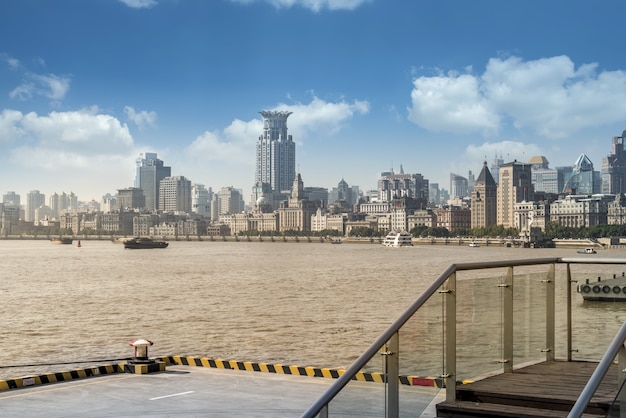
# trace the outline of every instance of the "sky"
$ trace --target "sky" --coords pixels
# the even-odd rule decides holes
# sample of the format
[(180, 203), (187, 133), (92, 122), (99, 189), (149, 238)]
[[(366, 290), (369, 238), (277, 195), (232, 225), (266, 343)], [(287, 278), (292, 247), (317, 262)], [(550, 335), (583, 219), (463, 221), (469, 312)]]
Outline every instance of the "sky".
[(292, 111), (287, 127), (296, 144), (296, 165), (305, 186), (334, 188), (342, 179), (365, 190), (374, 189), (382, 171), (417, 173), (448, 190), (450, 173), (479, 176), (484, 160), (527, 161), (533, 156), (544, 155), (552, 167), (571, 166), (582, 153), (588, 155), (597, 171), (611, 150), (612, 138), (626, 130), (626, 60), (621, 18), (626, 14), (626, 1), (537, 0), (513, 1), (491, 0), (16, 0), (0, 2), (0, 195), (13, 190), (24, 198), (33, 189), (47, 195), (72, 192), (85, 202), (134, 185), (135, 161), (145, 153), (156, 152), (173, 173), (217, 191), (229, 185), (242, 190), (247, 203), (254, 181), (256, 140), (262, 133), (262, 110)]

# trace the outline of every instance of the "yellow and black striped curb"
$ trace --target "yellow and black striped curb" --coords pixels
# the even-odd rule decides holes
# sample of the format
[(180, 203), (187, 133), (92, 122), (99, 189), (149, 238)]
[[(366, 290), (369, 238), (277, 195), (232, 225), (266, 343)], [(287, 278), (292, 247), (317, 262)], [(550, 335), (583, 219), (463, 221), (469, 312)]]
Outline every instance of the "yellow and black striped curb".
[(91, 377), (109, 374), (124, 373), (124, 369), (126, 362), (121, 363), (97, 366), (91, 366), (86, 368), (45, 374), (5, 380), (0, 380), (0, 391), (21, 388), (31, 386), (62, 382)]
[[(289, 365), (261, 363), (230, 360), (215, 359), (203, 357), (166, 356), (157, 359), (169, 364), (234, 370), (262, 372), (291, 375), (330, 378), (335, 379), (345, 373), (345, 369), (339, 369), (308, 367)], [(399, 382), (404, 385), (417, 386), (426, 386), (440, 388), (445, 387), (443, 379), (432, 377), (406, 376), (399, 376)], [(378, 373), (358, 372), (351, 380), (384, 383), (386, 379), (384, 373)]]
[[(339, 369), (308, 367), (299, 366), (216, 359), (204, 357), (166, 356), (155, 359), (168, 364), (246, 371), (250, 371), (301, 376), (318, 377), (335, 379), (345, 373), (345, 369)], [(29, 376), (0, 381), (0, 391), (68, 381), (111, 374), (134, 372), (129, 370), (127, 360), (119, 363), (88, 367), (80, 369)], [(425, 377), (401, 375), (399, 379), (400, 384), (412, 386), (423, 386), (439, 388), (445, 387), (443, 379), (434, 377)], [(358, 372), (351, 380), (385, 383), (387, 377), (382, 373)]]

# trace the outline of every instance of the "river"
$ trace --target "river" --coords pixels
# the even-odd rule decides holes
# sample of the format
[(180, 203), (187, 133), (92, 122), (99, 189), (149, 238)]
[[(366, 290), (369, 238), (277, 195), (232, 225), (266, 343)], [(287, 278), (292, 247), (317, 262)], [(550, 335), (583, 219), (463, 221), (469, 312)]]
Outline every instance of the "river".
[[(122, 245), (104, 241), (83, 240), (81, 245), (53, 245), (47, 240), (0, 240), (0, 319), (0, 379), (52, 371), (67, 370), (71, 367), (59, 363), (111, 360), (132, 356), (129, 341), (145, 337), (154, 342), (149, 355), (193, 355), (235, 360), (337, 368), (347, 367), (450, 264), (459, 262), (564, 256), (576, 257), (575, 250), (448, 246), (418, 246), (406, 248), (384, 248), (376, 244), (352, 244), (332, 245), (319, 243), (172, 241), (166, 250), (125, 250)], [(575, 309), (586, 324), (610, 340), (625, 317), (624, 305), (619, 303), (589, 304), (574, 296)], [(598, 257), (626, 257), (625, 251), (606, 251), (598, 252)], [(481, 305), (490, 301), (467, 300), (463, 302)], [(598, 271), (587, 266), (590, 276)], [(475, 292), (470, 298), (480, 298), (480, 292)], [(496, 334), (484, 338), (497, 340)]]

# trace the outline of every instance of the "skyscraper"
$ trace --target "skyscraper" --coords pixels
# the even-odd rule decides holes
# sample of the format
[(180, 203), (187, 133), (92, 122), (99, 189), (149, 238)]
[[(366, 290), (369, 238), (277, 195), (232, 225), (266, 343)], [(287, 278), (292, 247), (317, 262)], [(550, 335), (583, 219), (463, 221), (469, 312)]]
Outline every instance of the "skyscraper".
[(41, 206), (45, 204), (45, 195), (40, 193), (39, 190), (32, 190), (27, 194), (26, 198), (25, 219), (27, 222), (31, 222), (35, 220), (35, 210)]
[(192, 190), (191, 181), (182, 176), (175, 176), (171, 177), (166, 177), (161, 180), (159, 184), (159, 210), (165, 212), (180, 212), (191, 213), (192, 205)]
[(136, 165), (135, 187), (142, 189), (145, 197), (145, 205), (146, 209), (157, 210), (159, 206), (159, 185), (161, 180), (171, 176), (171, 167), (164, 166), (163, 161), (158, 159), (156, 153), (146, 153), (144, 158), (140, 158), (136, 160)]
[(534, 191), (531, 180), (531, 165), (515, 161), (513, 162), (500, 165), (499, 172), (499, 177), (500, 181), (497, 186), (497, 224), (509, 228), (515, 227), (514, 218), (514, 212), (515, 204), (524, 201), (528, 202), (534, 200)]
[(255, 185), (268, 184), (273, 192), (279, 192), (291, 190), (295, 176), (295, 144), (292, 139), (292, 135), (288, 135), (287, 124), (287, 118), (293, 112), (283, 111), (261, 111), (260, 113), (264, 119), (264, 126), (263, 135), (259, 137), (256, 147), (256, 160)]
[(614, 136), (612, 142), (612, 150), (611, 154), (603, 158), (601, 171), (602, 183), (601, 190), (603, 194), (618, 194), (626, 192), (626, 155), (624, 152), (624, 138), (626, 135), (626, 131), (624, 131), (621, 136)]

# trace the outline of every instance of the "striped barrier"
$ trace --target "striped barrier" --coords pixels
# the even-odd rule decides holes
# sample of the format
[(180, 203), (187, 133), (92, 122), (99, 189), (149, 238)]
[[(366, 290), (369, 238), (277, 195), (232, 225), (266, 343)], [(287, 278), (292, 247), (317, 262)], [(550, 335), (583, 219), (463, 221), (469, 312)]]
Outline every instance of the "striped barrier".
[(82, 369), (77, 369), (69, 371), (65, 371), (25, 377), (6, 380), (0, 380), (0, 391), (53, 383), (62, 382), (108, 374), (123, 373), (126, 362), (99, 366), (93, 366)]
[[(166, 364), (258, 372), (336, 379), (344, 373), (346, 369), (339, 369), (308, 367), (299, 366), (216, 359), (192, 356), (165, 356), (156, 358), (157, 362), (162, 362)], [(131, 373), (144, 374), (144, 372), (129, 369), (127, 360), (119, 363), (97, 366), (91, 366), (86, 368), (4, 380), (0, 380), (0, 391), (61, 382), (118, 373)], [(441, 388), (445, 386), (442, 378), (401, 375), (398, 382), (403, 385)], [(385, 383), (386, 379), (384, 373), (358, 372), (351, 380), (370, 382)]]
[[(342, 375), (345, 371), (344, 369), (305, 367), (290, 365), (274, 364), (215, 359), (204, 357), (188, 356), (190, 357), (178, 356), (158, 357), (158, 359), (168, 364), (235, 370), (260, 372), (315, 377), (330, 378), (335, 379)], [(424, 386), (440, 388), (444, 388), (443, 379), (432, 377), (406, 376), (399, 376), (399, 382), (404, 385), (417, 386)], [(381, 373), (358, 372), (352, 380), (372, 382), (385, 383), (385, 375)]]

